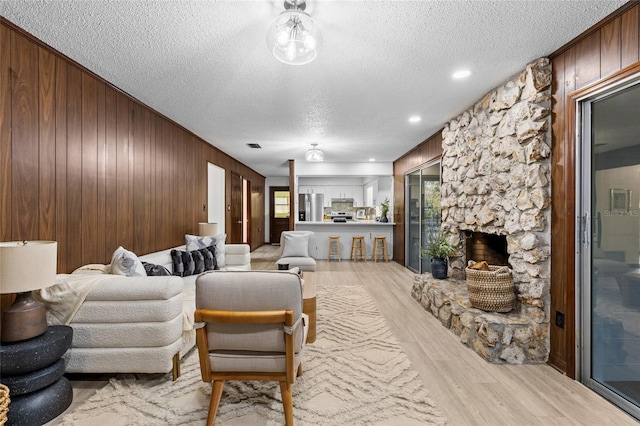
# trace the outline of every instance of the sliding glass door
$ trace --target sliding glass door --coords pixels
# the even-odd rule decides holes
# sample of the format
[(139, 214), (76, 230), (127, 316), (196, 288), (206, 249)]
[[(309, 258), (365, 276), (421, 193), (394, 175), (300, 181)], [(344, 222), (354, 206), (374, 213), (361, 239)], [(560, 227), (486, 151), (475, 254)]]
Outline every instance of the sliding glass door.
[(436, 162), (406, 175), (405, 182), (406, 193), (405, 195), (407, 216), (406, 221), (406, 253), (408, 253), (406, 264), (408, 268), (418, 273), (431, 272), (430, 259), (421, 256), (421, 250), (426, 244), (431, 233), (439, 231), (440, 223), (440, 163)]
[(640, 417), (640, 174), (640, 76), (580, 102), (578, 110), (580, 115), (581, 185), (578, 195), (581, 199), (581, 226), (579, 263), (580, 267), (578, 290), (582, 296), (581, 376), (584, 383), (636, 417)]

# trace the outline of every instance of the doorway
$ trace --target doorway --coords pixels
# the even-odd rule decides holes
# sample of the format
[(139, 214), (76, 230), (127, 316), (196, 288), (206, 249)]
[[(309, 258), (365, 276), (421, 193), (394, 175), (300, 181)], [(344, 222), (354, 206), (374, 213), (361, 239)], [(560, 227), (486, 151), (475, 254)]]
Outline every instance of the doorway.
[(270, 188), (270, 206), (269, 210), (270, 214), (270, 244), (279, 244), (280, 240), (280, 236), (283, 231), (289, 230), (290, 206), (291, 201), (289, 187), (287, 186), (275, 186)]
[(230, 216), (230, 234), (228, 240), (231, 243), (248, 243), (251, 231), (249, 218), (251, 217), (251, 182), (238, 173), (231, 172), (231, 193)]
[(218, 223), (218, 228), (220, 233), (225, 233), (225, 225), (225, 170), (211, 163), (207, 163), (208, 176), (207, 189), (207, 221), (210, 223)]
[(578, 100), (577, 109), (579, 116), (578, 146), (581, 150), (577, 192), (580, 224), (579, 249), (577, 257), (578, 273), (577, 290), (581, 296), (580, 378), (582, 382), (635, 417), (640, 419), (640, 123), (638, 119), (640, 108), (640, 74)]

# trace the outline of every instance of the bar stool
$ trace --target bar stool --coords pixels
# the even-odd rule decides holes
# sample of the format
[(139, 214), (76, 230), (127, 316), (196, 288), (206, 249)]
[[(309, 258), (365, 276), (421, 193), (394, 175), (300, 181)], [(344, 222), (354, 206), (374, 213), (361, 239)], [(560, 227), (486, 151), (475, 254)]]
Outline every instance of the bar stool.
[(366, 262), (366, 247), (364, 241), (364, 236), (352, 236), (351, 259), (356, 262), (359, 258)]
[(375, 263), (378, 259), (378, 250), (382, 250), (381, 256), (381, 260), (388, 262), (387, 250), (386, 241), (386, 236), (374, 236), (373, 260)]
[(340, 237), (335, 235), (331, 235), (327, 238), (329, 238), (328, 243), (328, 254), (327, 258), (329, 262), (333, 256), (337, 256), (338, 261), (341, 261), (340, 244), (339, 239)]

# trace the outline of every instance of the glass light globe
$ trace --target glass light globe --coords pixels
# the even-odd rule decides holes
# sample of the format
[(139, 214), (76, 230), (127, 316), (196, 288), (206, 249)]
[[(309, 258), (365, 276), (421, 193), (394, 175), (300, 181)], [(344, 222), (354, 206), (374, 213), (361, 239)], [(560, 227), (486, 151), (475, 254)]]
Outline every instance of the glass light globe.
[(298, 9), (290, 9), (281, 13), (272, 23), (267, 34), (267, 43), (274, 56), (281, 62), (292, 65), (301, 65), (309, 63), (314, 60), (321, 45), (321, 35), (311, 17), (303, 11)]

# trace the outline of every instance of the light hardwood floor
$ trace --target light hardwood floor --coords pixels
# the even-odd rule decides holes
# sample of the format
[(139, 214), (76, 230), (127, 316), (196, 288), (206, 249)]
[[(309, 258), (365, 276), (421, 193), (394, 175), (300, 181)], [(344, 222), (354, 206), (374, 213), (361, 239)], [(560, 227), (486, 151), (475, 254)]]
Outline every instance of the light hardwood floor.
[[(392, 331), (419, 374), (426, 389), (452, 425), (638, 425), (634, 419), (583, 385), (563, 375), (548, 365), (499, 365), (487, 363), (469, 348), (461, 344), (456, 336), (441, 325), (433, 316), (422, 309), (410, 295), (414, 273), (394, 262), (385, 263), (338, 261), (318, 261), (317, 272), (318, 286), (323, 283), (361, 285), (369, 291)], [(67, 411), (71, 411), (106, 383), (105, 377), (73, 377), (74, 402)], [(252, 269), (274, 269), (279, 247), (264, 245), (252, 253)], [(59, 416), (51, 425), (59, 423)]]

